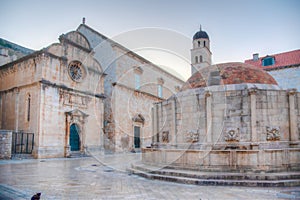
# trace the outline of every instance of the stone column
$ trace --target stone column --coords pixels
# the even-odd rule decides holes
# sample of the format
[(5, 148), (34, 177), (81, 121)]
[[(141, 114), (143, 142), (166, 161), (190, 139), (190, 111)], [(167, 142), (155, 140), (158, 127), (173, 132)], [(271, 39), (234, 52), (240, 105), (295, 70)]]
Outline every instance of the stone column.
[(70, 130), (70, 126), (71, 116), (67, 115), (66, 116), (66, 127), (65, 142), (65, 157), (70, 157), (70, 147), (69, 140)]
[(212, 96), (211, 98), (212, 93), (210, 91), (206, 91), (205, 95), (206, 99), (206, 138), (208, 143), (211, 143), (212, 141)]
[(157, 104), (154, 104), (153, 111), (153, 144), (155, 144), (159, 141), (157, 141), (158, 127), (158, 113)]
[(154, 111), (154, 105), (151, 109), (151, 116), (152, 126), (151, 124), (152, 132), (151, 142), (152, 140), (151, 144), (153, 145), (155, 142), (155, 137), (154, 139), (155, 133), (155, 127), (154, 122), (155, 124)]
[(289, 121), (290, 133), (289, 137), (290, 141), (298, 141), (299, 139), (298, 140), (297, 121), (295, 111), (295, 99), (296, 89), (290, 89), (292, 90), (288, 90), (289, 104)]
[(251, 121), (251, 141), (252, 143), (256, 143), (258, 140), (256, 128), (256, 120), (257, 122), (256, 113), (256, 97), (257, 89), (255, 88), (251, 88), (248, 90), (250, 97), (250, 105)]
[(104, 129), (105, 127), (103, 126), (104, 118), (104, 103), (102, 98), (100, 101), (101, 110), (100, 115), (101, 116), (100, 119), (101, 126), (100, 133), (100, 150), (103, 151), (104, 151)]
[(86, 130), (85, 126), (87, 122), (87, 118), (83, 116), (81, 118), (81, 125), (80, 129), (81, 133), (80, 133), (82, 136), (82, 150), (81, 148), (82, 153), (86, 154), (88, 149), (87, 149), (88, 147), (86, 143), (86, 132), (85, 128)]
[(20, 93), (19, 88), (15, 88), (14, 90), (15, 96), (16, 94), (15, 103), (15, 131), (17, 132), (19, 128), (19, 91)]
[(159, 133), (160, 127), (160, 120), (163, 120), (162, 109), (162, 105), (163, 104), (159, 103), (155, 106), (157, 106), (157, 121), (156, 125), (157, 123), (156, 129), (157, 127), (156, 132), (156, 140), (158, 144), (160, 141), (160, 137)]
[(176, 122), (177, 124), (176, 109), (176, 99), (175, 97), (173, 101), (171, 101), (172, 112), (173, 118), (172, 117), (173, 129), (174, 130), (173, 133), (175, 134), (171, 134), (172, 136), (172, 143), (173, 145), (177, 145), (177, 126)]

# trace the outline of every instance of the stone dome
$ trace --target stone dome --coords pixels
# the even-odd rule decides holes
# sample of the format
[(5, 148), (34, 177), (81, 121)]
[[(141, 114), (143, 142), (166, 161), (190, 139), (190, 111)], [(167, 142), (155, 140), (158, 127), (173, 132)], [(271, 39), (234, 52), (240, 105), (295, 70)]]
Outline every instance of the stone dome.
[(230, 63), (225, 63), (213, 65), (203, 68), (198, 71), (191, 76), (185, 83), (182, 87), (182, 91), (184, 90), (215, 85), (224, 85), (237, 84), (248, 83), (267, 84), (278, 85), (274, 78), (265, 71), (249, 64), (236, 62)]
[(204, 38), (202, 39), (209, 39), (209, 38), (208, 34), (204, 31), (200, 30), (201, 31), (196, 32), (193, 37), (193, 40)]

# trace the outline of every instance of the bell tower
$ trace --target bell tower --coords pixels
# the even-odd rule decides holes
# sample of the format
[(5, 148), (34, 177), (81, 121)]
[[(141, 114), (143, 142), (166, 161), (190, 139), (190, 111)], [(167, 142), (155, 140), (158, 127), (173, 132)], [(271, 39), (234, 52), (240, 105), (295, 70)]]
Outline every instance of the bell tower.
[(211, 65), (211, 56), (212, 54), (210, 50), (210, 42), (208, 34), (204, 31), (203, 32), (200, 24), (200, 30), (194, 34), (193, 39), (193, 47), (191, 50), (191, 69), (192, 75), (200, 69), (207, 66)]

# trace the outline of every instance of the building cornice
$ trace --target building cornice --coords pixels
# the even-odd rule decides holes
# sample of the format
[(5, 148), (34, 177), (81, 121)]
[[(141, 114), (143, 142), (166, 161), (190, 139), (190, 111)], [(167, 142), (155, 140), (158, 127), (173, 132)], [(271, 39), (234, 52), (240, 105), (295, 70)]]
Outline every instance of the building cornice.
[(47, 56), (58, 59), (62, 60), (66, 60), (66, 58), (64, 57), (60, 57), (51, 53), (47, 52), (45, 48), (44, 49), (37, 51), (29, 55), (23, 57), (15, 61), (8, 63), (4, 65), (0, 66), (0, 71), (3, 70), (7, 69), (11, 67), (12, 67), (17, 64), (28, 60), (32, 58), (35, 58), (39, 56)]
[(53, 82), (43, 79), (32, 83), (20, 86), (15, 87), (0, 91), (0, 95), (2, 93), (12, 92), (16, 90), (16, 89), (20, 89), (28, 87), (37, 85), (39, 84), (47, 86), (55, 87), (66, 91), (83, 94), (84, 95), (86, 95), (98, 98), (105, 99), (106, 97), (105, 95), (101, 93), (99, 94), (94, 93), (85, 91), (79, 90), (72, 88), (65, 86), (67, 85), (53, 83)]
[(92, 96), (98, 98), (104, 99), (106, 98), (104, 94), (98, 94), (90, 92), (79, 90), (72, 88), (65, 86), (67, 85), (53, 83), (53, 82), (43, 79), (39, 81), (42, 85), (47, 85), (53, 87), (59, 88), (64, 90), (73, 92), (78, 93), (84, 94), (85, 95)]
[(115, 88), (115, 86), (120, 86), (118, 87), (124, 88), (133, 92), (136, 93), (151, 97), (152, 98), (154, 98), (158, 100), (158, 101), (162, 101), (166, 99), (162, 98), (161, 98), (152, 94), (150, 94), (150, 93), (135, 89), (132, 88), (122, 84), (118, 83), (114, 82), (116, 83), (112, 83), (112, 84)]
[(300, 67), (300, 63), (298, 64), (283, 66), (279, 66), (275, 68), (267, 68), (265, 69), (262, 67), (263, 70), (268, 71), (274, 71), (284, 69), (291, 68), (295, 68)]

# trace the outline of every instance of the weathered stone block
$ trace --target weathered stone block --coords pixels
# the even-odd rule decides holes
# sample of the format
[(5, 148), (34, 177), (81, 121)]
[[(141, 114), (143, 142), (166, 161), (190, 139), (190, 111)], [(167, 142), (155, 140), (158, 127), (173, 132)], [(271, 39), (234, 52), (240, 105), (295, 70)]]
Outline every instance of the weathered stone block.
[(12, 154), (11, 150), (12, 148), (12, 131), (8, 131), (0, 130), (0, 159), (10, 159)]

